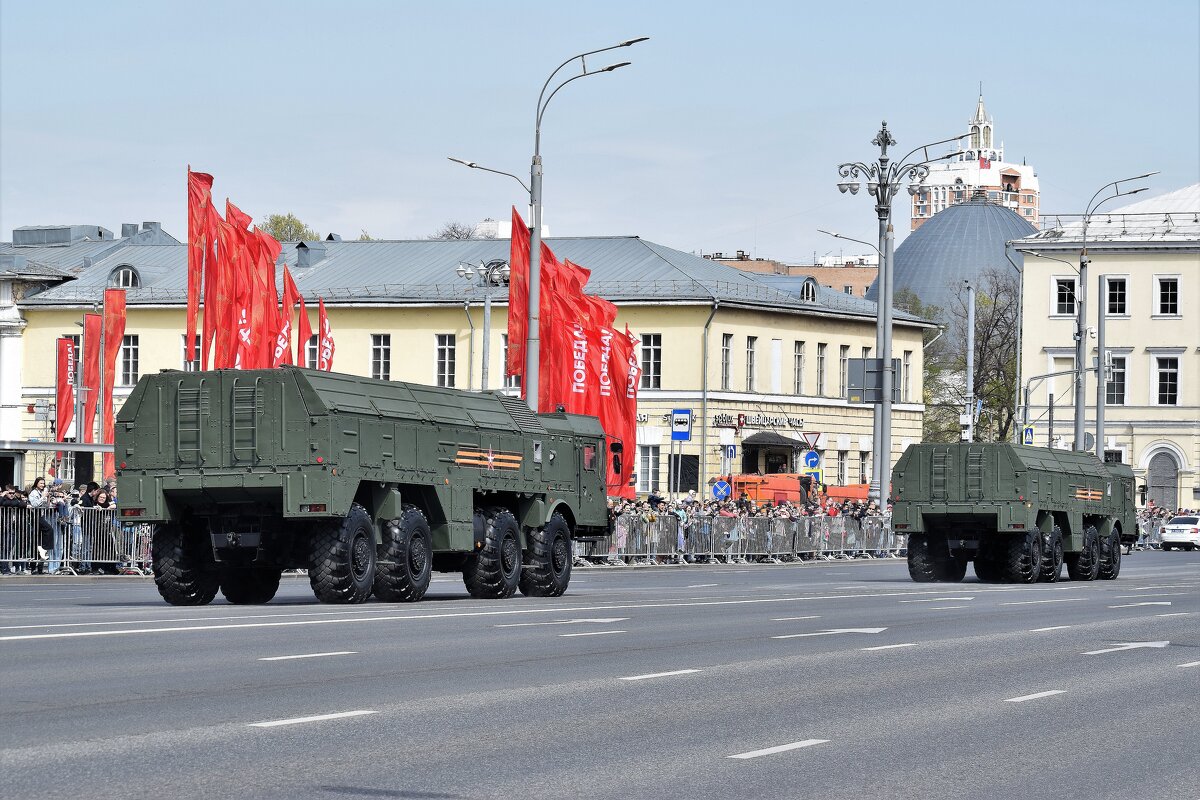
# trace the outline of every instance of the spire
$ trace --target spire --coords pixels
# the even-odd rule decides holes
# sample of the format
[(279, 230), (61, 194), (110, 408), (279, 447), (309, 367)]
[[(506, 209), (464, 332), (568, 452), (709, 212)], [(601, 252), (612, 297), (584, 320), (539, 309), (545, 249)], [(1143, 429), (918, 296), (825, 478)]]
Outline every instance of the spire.
[(973, 121), (983, 123), (988, 121), (984, 103), (984, 99), (982, 93), (982, 82), (980, 82), (979, 94), (976, 113)]

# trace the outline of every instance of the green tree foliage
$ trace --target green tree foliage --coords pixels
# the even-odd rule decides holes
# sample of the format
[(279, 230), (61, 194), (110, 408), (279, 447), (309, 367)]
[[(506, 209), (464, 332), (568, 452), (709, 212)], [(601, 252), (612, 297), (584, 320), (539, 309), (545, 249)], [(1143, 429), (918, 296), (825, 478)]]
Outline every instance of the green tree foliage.
[(290, 212), (286, 214), (273, 214), (268, 216), (265, 221), (259, 224), (259, 228), (281, 242), (288, 242), (304, 240), (309, 241), (318, 240), (322, 238), (320, 233), (309, 227)]

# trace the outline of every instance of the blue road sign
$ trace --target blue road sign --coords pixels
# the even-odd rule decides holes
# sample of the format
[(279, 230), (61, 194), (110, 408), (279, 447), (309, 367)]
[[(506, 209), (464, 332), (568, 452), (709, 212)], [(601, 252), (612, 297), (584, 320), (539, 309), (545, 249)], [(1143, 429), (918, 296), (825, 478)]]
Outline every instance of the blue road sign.
[(690, 441), (691, 437), (692, 415), (691, 409), (673, 409), (672, 414), (671, 437), (672, 441)]
[(1023, 445), (1034, 445), (1034, 435), (1035, 431), (1034, 426), (1024, 426), (1022, 433), (1022, 441)]
[(815, 469), (819, 468), (820, 462), (820, 456), (818, 452), (814, 450), (808, 450), (804, 455), (804, 464), (807, 469)]
[(720, 500), (728, 498), (731, 493), (731, 485), (727, 482), (723, 480), (717, 480), (712, 487), (712, 493), (715, 499)]
[(725, 448), (725, 454), (726, 458), (730, 459), (734, 459), (736, 456), (736, 445), (727, 445)]

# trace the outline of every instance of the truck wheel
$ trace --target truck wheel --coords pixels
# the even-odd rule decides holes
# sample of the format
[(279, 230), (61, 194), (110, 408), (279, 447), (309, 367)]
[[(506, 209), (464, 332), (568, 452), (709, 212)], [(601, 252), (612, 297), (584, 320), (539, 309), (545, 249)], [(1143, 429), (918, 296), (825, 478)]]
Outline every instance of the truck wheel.
[(1122, 557), (1122, 548), (1118, 531), (1114, 528), (1104, 543), (1098, 570), (1098, 578), (1105, 580), (1112, 580), (1117, 578), (1120, 572)]
[(325, 603), (349, 604), (366, 602), (372, 592), (376, 563), (376, 552), (371, 518), (361, 506), (354, 505), (347, 516), (339, 523), (331, 521), (313, 532), (310, 542), (308, 571), (311, 587), (318, 600)]
[(515, 517), (508, 510), (501, 508), (492, 508), (485, 514), (486, 530), (483, 547), (469, 557), (463, 571), (464, 583), (470, 595), (477, 598), (498, 599), (510, 597), (516, 592), (520, 579), (522, 566), (519, 530)]
[(1034, 583), (1038, 580), (1043, 552), (1043, 538), (1040, 531), (1034, 531), (1020, 536), (1008, 536), (1004, 542), (1005, 554), (1003, 565), (1003, 578), (1006, 582), (1022, 584)]
[(156, 586), (163, 599), (171, 605), (183, 606), (208, 604), (213, 600), (219, 587), (219, 577), (214, 559), (207, 543), (198, 531), (186, 533), (178, 524), (163, 524), (156, 527), (152, 537), (152, 569)]
[(276, 568), (262, 567), (252, 567), (248, 568), (224, 568), (220, 575), (220, 587), (223, 595), (231, 604), (266, 604), (276, 595), (280, 581), (281, 570)]
[(1061, 530), (1057, 524), (1046, 538), (1042, 553), (1041, 568), (1038, 581), (1051, 583), (1059, 581), (1063, 561), (1063, 550)]
[(966, 560), (950, 557), (945, 538), (924, 534), (912, 534), (908, 542), (908, 567), (911, 579), (916, 582), (958, 582), (965, 576)]
[(1090, 526), (1085, 529), (1083, 536), (1083, 548), (1079, 553), (1071, 554), (1066, 557), (1067, 571), (1071, 580), (1078, 581), (1091, 581), (1097, 578), (1100, 565), (1100, 549), (1098, 533), (1095, 527)]
[(379, 549), (374, 582), (374, 593), (378, 599), (388, 602), (416, 602), (424, 596), (430, 584), (432, 568), (432, 541), (430, 528), (424, 513), (415, 507), (409, 506), (404, 509), (400, 517), (387, 523), (384, 532), (384, 540)]
[(524, 595), (532, 597), (559, 597), (566, 591), (570, 578), (572, 566), (570, 527), (561, 514), (555, 513), (544, 528), (528, 532), (529, 547), (526, 552), (527, 562), (521, 574), (519, 586)]

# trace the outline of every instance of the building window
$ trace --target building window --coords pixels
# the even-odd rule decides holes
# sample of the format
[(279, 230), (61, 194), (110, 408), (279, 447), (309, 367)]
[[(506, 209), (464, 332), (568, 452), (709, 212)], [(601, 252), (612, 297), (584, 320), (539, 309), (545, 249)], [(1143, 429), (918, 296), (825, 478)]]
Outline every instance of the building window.
[(310, 338), (305, 349), (306, 353), (306, 360), (304, 366), (311, 369), (317, 369), (318, 361), (319, 341), (320, 337), (319, 334), (313, 334)]
[(847, 467), (847, 452), (838, 450), (837, 455), (837, 485), (842, 486), (846, 485)]
[(1158, 357), (1157, 362), (1157, 405), (1177, 406), (1178, 399), (1179, 357)]
[(1161, 278), (1158, 280), (1159, 292), (1158, 313), (1165, 315), (1179, 315), (1179, 304), (1178, 300), (1179, 288), (1179, 283), (1177, 278)]
[(827, 345), (824, 343), (818, 343), (817, 350), (817, 396), (824, 396), (826, 391), (826, 353)]
[(1109, 315), (1123, 315), (1127, 314), (1127, 304), (1126, 281), (1124, 278), (1107, 278), (1107, 296), (1106, 313)]
[(755, 392), (755, 356), (757, 337), (752, 336), (748, 336), (746, 340), (746, 392)]
[(863, 451), (859, 451), (859, 483), (866, 484), (870, 482), (869, 473), (869, 465), (870, 463), (869, 452)]
[(638, 446), (639, 460), (636, 489), (641, 492), (657, 492), (659, 488), (659, 478), (660, 450), (659, 446), (643, 446)]
[(508, 371), (509, 345), (509, 339), (507, 334), (502, 334), (503, 351), (502, 360), (504, 375), (503, 384), (504, 388), (520, 388), (520, 376), (517, 374), (513, 374)]
[(911, 402), (912, 394), (911, 389), (912, 359), (913, 351), (903, 351), (902, 370), (902, 388), (901, 396), (903, 402)]
[(437, 334), (436, 339), (436, 372), (437, 386), (451, 388), (455, 387), (455, 359), (456, 337), (452, 334)]
[(811, 282), (805, 282), (801, 289), (801, 293), (800, 295), (801, 301), (810, 302), (816, 302), (816, 293), (815, 283)]
[(371, 334), (371, 377), (377, 379), (390, 380), (390, 363), (391, 339), (390, 334)]
[(846, 397), (847, 393), (849, 350), (850, 352), (850, 347), (846, 345), (840, 346), (839, 355), (839, 397)]
[(120, 355), (120, 386), (132, 386), (137, 383), (139, 376), (139, 335), (125, 335), (122, 340)]
[(730, 389), (731, 355), (733, 334), (723, 334), (722, 339), (721, 362), (721, 389), (727, 391)]
[(1122, 356), (1111, 356), (1111, 375), (1106, 385), (1106, 404), (1111, 405), (1125, 405), (1126, 358)]
[(802, 395), (804, 386), (805, 354), (805, 342), (801, 341), (794, 341), (794, 348), (793, 356), (794, 366), (794, 380), (793, 393), (797, 395)]
[(854, 290), (853, 292), (854, 287), (851, 285), (843, 285), (843, 292), (848, 295), (854, 295)]
[(136, 288), (140, 287), (140, 278), (137, 272), (131, 266), (123, 265), (114, 269), (110, 275), (109, 286), (115, 288)]
[(1076, 300), (1075, 283), (1075, 279), (1056, 279), (1056, 314), (1063, 315), (1072, 315), (1076, 313), (1076, 308), (1075, 304)]
[(193, 346), (189, 354), (186, 342), (186, 334), (181, 334), (181, 350), (183, 370), (186, 372), (195, 372), (200, 370), (201, 334), (195, 334), (194, 339)]
[(642, 373), (640, 387), (644, 389), (661, 389), (662, 352), (662, 334), (643, 334), (641, 348)]

